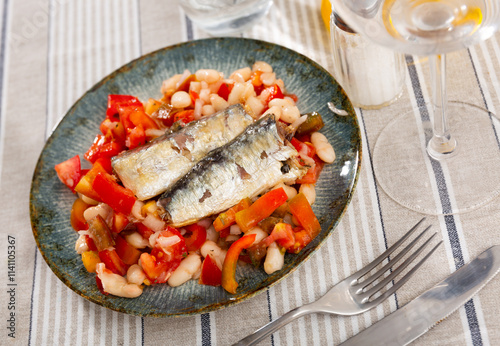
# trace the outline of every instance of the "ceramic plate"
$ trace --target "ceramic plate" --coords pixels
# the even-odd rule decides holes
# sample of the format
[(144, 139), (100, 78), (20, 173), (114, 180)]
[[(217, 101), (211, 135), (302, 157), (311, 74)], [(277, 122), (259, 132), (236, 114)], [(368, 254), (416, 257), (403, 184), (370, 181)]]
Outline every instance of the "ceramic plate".
[[(313, 254), (334, 230), (349, 204), (358, 177), (361, 160), (361, 141), (360, 130), (352, 106), (339, 85), (330, 74), (315, 62), (296, 52), (280, 46), (261, 41), (239, 38), (212, 38), (184, 43), (164, 48), (139, 58), (124, 66), (102, 80), (81, 97), (70, 109), (49, 138), (41, 154), (33, 176), (30, 198), (30, 214), (34, 237), (45, 260), (57, 277), (78, 294), (95, 303), (114, 310), (134, 315), (163, 317), (191, 315), (215, 310), (235, 304), (262, 292), (288, 275)], [(298, 95), (298, 106), (302, 113), (316, 111), (323, 115), (325, 126), (321, 132), (325, 134), (335, 149), (337, 160), (332, 164), (326, 165), (316, 186), (317, 198), (313, 208), (322, 225), (322, 232), (298, 255), (286, 255), (285, 264), (282, 270), (271, 275), (249, 265), (238, 267), (237, 276), (239, 284), (237, 295), (227, 294), (222, 288), (199, 285), (195, 279), (177, 288), (172, 288), (165, 284), (146, 287), (142, 295), (135, 299), (128, 299), (101, 294), (96, 287), (94, 275), (87, 272), (74, 248), (78, 235), (72, 228), (69, 221), (71, 207), (75, 197), (58, 179), (54, 170), (54, 165), (78, 154), (82, 157), (99, 131), (99, 125), (105, 114), (108, 94), (132, 94), (144, 101), (151, 97), (160, 98), (162, 81), (173, 75), (188, 69), (193, 72), (201, 68), (212, 68), (223, 72), (227, 75), (239, 68), (252, 65), (257, 59), (271, 63), (278, 77), (283, 79), (288, 91)], [(328, 108), (327, 102), (332, 102), (337, 108), (347, 110), (348, 116), (336, 116)]]

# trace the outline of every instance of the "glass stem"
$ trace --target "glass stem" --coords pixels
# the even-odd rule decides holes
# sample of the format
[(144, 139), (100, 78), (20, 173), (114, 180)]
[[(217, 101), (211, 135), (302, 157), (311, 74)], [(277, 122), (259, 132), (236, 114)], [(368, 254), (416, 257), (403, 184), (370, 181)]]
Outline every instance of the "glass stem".
[(429, 57), (430, 70), (431, 74), (432, 92), (432, 102), (434, 118), (433, 127), (433, 135), (427, 146), (427, 151), (430, 156), (438, 161), (456, 154), (456, 141), (453, 137), (450, 132), (448, 121), (447, 106), (446, 79), (446, 55), (442, 54), (443, 55), (434, 55)]

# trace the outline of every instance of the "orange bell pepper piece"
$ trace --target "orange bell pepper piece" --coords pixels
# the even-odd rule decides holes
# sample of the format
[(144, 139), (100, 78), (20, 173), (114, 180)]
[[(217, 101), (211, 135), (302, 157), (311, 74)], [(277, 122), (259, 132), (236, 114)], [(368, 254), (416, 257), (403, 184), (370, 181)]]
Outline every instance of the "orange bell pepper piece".
[(222, 269), (222, 273), (221, 282), (223, 288), (228, 292), (235, 295), (238, 284), (235, 279), (236, 267), (239, 256), (242, 250), (247, 248), (251, 246), (255, 240), (257, 234), (250, 234), (242, 237), (233, 243), (229, 248), (225, 257)]
[(247, 208), (251, 206), (251, 200), (248, 198), (244, 198), (246, 199), (241, 200), (238, 204), (227, 210), (226, 212), (220, 213), (213, 223), (213, 225), (216, 231), (219, 232), (235, 223), (236, 221), (235, 217), (236, 213)]
[(278, 188), (268, 192), (255, 201), (250, 207), (236, 213), (235, 218), (236, 222), (243, 232), (247, 231), (258, 224), (263, 219), (270, 216), (278, 207), (287, 201), (287, 196), (283, 188)]
[(288, 205), (291, 212), (294, 217), (298, 220), (300, 224), (308, 233), (313, 240), (321, 231), (321, 226), (312, 209), (307, 199), (303, 193), (299, 193), (288, 201)]

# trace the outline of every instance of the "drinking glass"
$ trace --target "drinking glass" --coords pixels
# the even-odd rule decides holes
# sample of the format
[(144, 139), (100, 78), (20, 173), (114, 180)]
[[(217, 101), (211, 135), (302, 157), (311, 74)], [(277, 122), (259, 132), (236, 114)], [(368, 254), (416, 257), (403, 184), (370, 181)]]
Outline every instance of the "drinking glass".
[(188, 17), (200, 28), (213, 36), (237, 34), (247, 29), (262, 19), (268, 12), (273, 3), (273, 0), (178, 0), (178, 4), (182, 7)]
[[(376, 178), (383, 190), (395, 201), (409, 208), (423, 213), (443, 215), (469, 211), (485, 204), (500, 195), (500, 150), (499, 139), (500, 123), (494, 114), (480, 107), (463, 102), (448, 102), (446, 90), (446, 53), (463, 49), (491, 37), (500, 25), (500, 0), (332, 0), (332, 5), (336, 13), (352, 28), (377, 44), (408, 54), (428, 57), (430, 69), (432, 94), (431, 105), (419, 104), (414, 109), (395, 118), (381, 131), (374, 148), (373, 159)], [(445, 197), (435, 191), (446, 191)]]

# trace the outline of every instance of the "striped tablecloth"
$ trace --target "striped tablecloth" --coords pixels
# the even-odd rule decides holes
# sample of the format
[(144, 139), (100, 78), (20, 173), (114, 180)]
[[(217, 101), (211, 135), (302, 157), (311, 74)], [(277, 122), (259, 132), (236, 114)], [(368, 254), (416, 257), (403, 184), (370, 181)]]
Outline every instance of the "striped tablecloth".
[[(373, 145), (382, 128), (404, 108), (416, 103), (418, 96), (428, 100), (426, 62), (416, 58), (408, 72), (405, 94), (397, 103), (380, 111), (357, 111), (363, 138), (363, 163), (360, 178), (351, 204), (342, 221), (323, 247), (294, 273), (266, 292), (233, 307), (192, 317), (164, 319), (134, 317), (108, 310), (85, 300), (66, 287), (49, 269), (35, 245), (29, 219), (29, 190), (34, 167), (45, 141), (53, 128), (73, 103), (88, 89), (106, 75), (130, 60), (162, 47), (208, 36), (194, 27), (173, 1), (145, 0), (27, 0), (23, 1), (3, 0), (0, 4), (1, 35), (0, 48), (0, 189), (1, 208), (0, 247), (1, 321), (0, 344), (65, 345), (117, 344), (122, 345), (229, 345), (291, 309), (318, 298), (339, 281), (374, 258), (422, 216), (395, 203), (384, 193), (375, 180), (371, 157)], [(340, 343), (387, 315), (436, 283), (491, 245), (500, 244), (500, 203), (497, 199), (476, 211), (457, 216), (427, 218), (445, 243), (411, 282), (383, 304), (371, 311), (355, 317), (312, 315), (297, 320), (265, 340), (262, 345), (331, 345)], [(321, 21), (319, 0), (277, 0), (264, 21), (241, 36), (279, 43), (306, 55), (331, 71), (332, 65), (329, 35)], [(414, 343), (418, 345), (500, 345), (500, 278), (497, 277), (466, 305)], [(486, 42), (449, 56), (450, 98), (464, 100), (500, 113), (500, 34)], [(13, 305), (8, 289), (7, 242), (15, 238), (15, 295)], [(8, 329), (11, 305), (15, 306), (15, 335)]]

